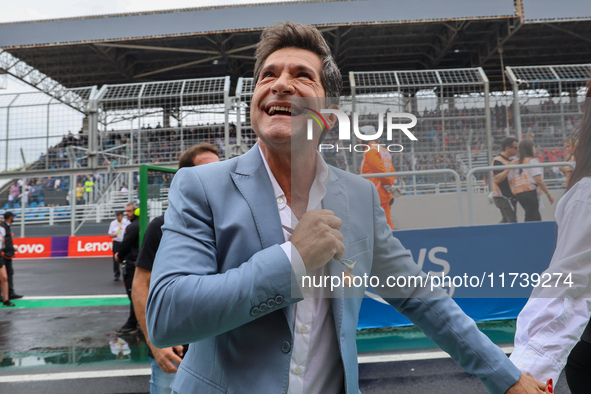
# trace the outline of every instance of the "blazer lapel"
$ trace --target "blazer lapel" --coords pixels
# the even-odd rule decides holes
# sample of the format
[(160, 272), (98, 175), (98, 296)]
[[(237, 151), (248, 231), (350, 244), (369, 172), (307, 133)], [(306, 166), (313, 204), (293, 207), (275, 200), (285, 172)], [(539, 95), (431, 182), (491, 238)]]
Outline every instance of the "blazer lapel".
[[(351, 242), (350, 237), (350, 224), (349, 201), (345, 180), (338, 177), (332, 169), (331, 171), (331, 178), (326, 187), (327, 191), (323, 203), (323, 208), (333, 211), (335, 215), (342, 220), (341, 232), (343, 236), (343, 242), (346, 247)], [(336, 289), (331, 299), (337, 335), (340, 335), (343, 315), (344, 301), (344, 288), (341, 286)], [(333, 259), (329, 263), (329, 275), (334, 276), (341, 276), (343, 271), (343, 265)], [(345, 248), (345, 257), (347, 252)]]
[(258, 147), (258, 143), (245, 154), (239, 157), (236, 169), (231, 175), (234, 183), (248, 204), (252, 213), (261, 243), (262, 249), (270, 247), (276, 244), (282, 244), (284, 241), (281, 223), (272, 185), (263, 162)]

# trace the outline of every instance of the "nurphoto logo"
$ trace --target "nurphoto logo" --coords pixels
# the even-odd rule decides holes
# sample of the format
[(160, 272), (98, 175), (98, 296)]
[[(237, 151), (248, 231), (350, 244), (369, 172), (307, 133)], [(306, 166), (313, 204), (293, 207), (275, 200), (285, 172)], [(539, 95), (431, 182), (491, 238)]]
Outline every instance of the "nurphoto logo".
[[(313, 124), (315, 120), (321, 129), (328, 129), (327, 123), (322, 114), (333, 114), (337, 117), (339, 125), (338, 139), (341, 141), (350, 141), (352, 138), (352, 132), (358, 140), (367, 141), (376, 141), (381, 138), (384, 132), (384, 113), (378, 113), (378, 127), (373, 134), (361, 133), (359, 125), (358, 114), (354, 112), (352, 126), (349, 117), (345, 112), (335, 109), (321, 109), (320, 112), (308, 107), (303, 107), (304, 111), (313, 119), (308, 119), (307, 126), (307, 140), (313, 140)], [(417, 124), (417, 119), (413, 114), (407, 113), (396, 113), (388, 112), (385, 117), (386, 119), (386, 137), (387, 141), (393, 141), (393, 130), (400, 130), (412, 141), (418, 140), (415, 136), (409, 129), (413, 127)], [(379, 146), (382, 146), (392, 153), (401, 152), (405, 149), (401, 144), (351, 144), (342, 146), (331, 144), (321, 143), (318, 148), (319, 152), (336, 149), (337, 151), (342, 150), (350, 152), (366, 152), (372, 148), (379, 150)], [(410, 119), (409, 123), (398, 123), (403, 119)]]

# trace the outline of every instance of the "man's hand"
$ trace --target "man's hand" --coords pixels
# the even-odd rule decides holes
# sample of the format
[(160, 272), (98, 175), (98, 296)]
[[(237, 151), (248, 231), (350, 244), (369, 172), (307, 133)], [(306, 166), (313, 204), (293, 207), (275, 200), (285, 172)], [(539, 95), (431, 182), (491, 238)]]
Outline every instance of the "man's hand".
[(554, 199), (552, 195), (551, 194), (547, 194), (547, 196), (550, 202), (550, 204), (553, 204), (554, 203)]
[(344, 251), (343, 237), (339, 230), (343, 222), (329, 210), (313, 210), (305, 213), (302, 217), (295, 229), (291, 238), (291, 242), (298, 251), (307, 269), (313, 270), (324, 266), (332, 257), (342, 258)]
[(169, 374), (176, 373), (180, 364), (182, 360), (181, 356), (183, 355), (183, 346), (179, 346), (164, 348), (160, 349), (153, 346), (151, 348), (154, 358), (160, 367), (164, 372)]
[(531, 394), (552, 393), (548, 389), (546, 384), (537, 381), (531, 377), (526, 375), (522, 373), (519, 380), (512, 386), (507, 390), (506, 394)]
[(119, 252), (115, 253), (114, 257), (116, 261), (120, 264), (122, 263), (119, 257), (118, 253)]

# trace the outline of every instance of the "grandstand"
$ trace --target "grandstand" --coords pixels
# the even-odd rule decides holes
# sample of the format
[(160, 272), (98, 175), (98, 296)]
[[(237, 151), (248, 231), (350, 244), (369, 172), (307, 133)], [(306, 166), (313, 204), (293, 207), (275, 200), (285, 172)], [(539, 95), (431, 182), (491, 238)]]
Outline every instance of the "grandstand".
[[(46, 21), (0, 24), (0, 70), (39, 89), (39, 93), (0, 94), (0, 179), (7, 182), (0, 190), (0, 209), (24, 210), (21, 232), (26, 224), (68, 224), (73, 235), (87, 224), (111, 220), (114, 211), (137, 196), (139, 164), (175, 167), (180, 151), (203, 140), (217, 145), (225, 159), (244, 152), (256, 142), (248, 114), (254, 84), (252, 79), (253, 51), (262, 28), (287, 15), (300, 22), (316, 24), (327, 38), (344, 75), (345, 87), (340, 105), (346, 112), (359, 112), (360, 124), (376, 124), (379, 112), (412, 112), (419, 120), (414, 130), (420, 141), (411, 144), (397, 137), (406, 150), (394, 158), (397, 171), (421, 171), (446, 168), (458, 172), (466, 189), (465, 175), (474, 167), (487, 165), (507, 134), (535, 138), (542, 161), (557, 162), (566, 158), (562, 142), (580, 122), (585, 83), (591, 71), (591, 54), (587, 49), (591, 34), (591, 17), (582, 17), (574, 5), (560, 6), (559, 17), (549, 18), (556, 9), (536, 8), (532, 1), (508, 0), (477, 6), (467, 1), (456, 1), (443, 10), (433, 1), (433, 13), (423, 4), (393, 11), (393, 2), (372, 0), (315, 2), (219, 7)], [(433, 194), (455, 192), (451, 175), (416, 174), (399, 178), (403, 194)], [(356, 173), (361, 155), (326, 152), (326, 161)], [(561, 189), (565, 184), (561, 172), (546, 169), (550, 187)], [(480, 174), (475, 189), (488, 194), (488, 176)], [(94, 184), (91, 192), (75, 190), (91, 179)], [(101, 28), (104, 21), (118, 21), (110, 32)], [(17, 182), (20, 189), (9, 201), (10, 187)], [(335, 134), (329, 134), (326, 141), (337, 143)], [(191, 19), (191, 25), (172, 21)], [(211, 25), (212, 16), (223, 22)]]

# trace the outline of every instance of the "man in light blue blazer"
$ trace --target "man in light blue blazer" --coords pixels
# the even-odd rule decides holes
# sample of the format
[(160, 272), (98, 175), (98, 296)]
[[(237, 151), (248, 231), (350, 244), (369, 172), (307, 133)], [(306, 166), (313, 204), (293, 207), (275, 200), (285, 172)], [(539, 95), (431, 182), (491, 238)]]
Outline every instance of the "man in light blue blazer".
[[(372, 182), (326, 165), (316, 150), (321, 134), (317, 129), (312, 142), (306, 139), (307, 116), (293, 99), (304, 100), (306, 107), (315, 110), (335, 103), (325, 97), (339, 97), (342, 86), (341, 75), (321, 34), (314, 28), (285, 21), (265, 30), (257, 48), (254, 76), (257, 83), (252, 100), (251, 121), (259, 141), (250, 151), (237, 159), (178, 171), (171, 187), (162, 240), (154, 266), (146, 312), (148, 333), (153, 344), (162, 347), (192, 343), (171, 386), (175, 393), (359, 393), (356, 339), (358, 316), (365, 287), (312, 288), (303, 281), (305, 275), (333, 278), (375, 276), (385, 281), (387, 277), (424, 276), (405, 248), (392, 235)], [(454, 358), (465, 370), (478, 376), (491, 393), (543, 393), (545, 386), (521, 374), (508, 359), (443, 292), (421, 287), (379, 287), (374, 289)], [(338, 261), (341, 257), (356, 262), (351, 273)], [(327, 119), (329, 130), (337, 121), (333, 115)]]

